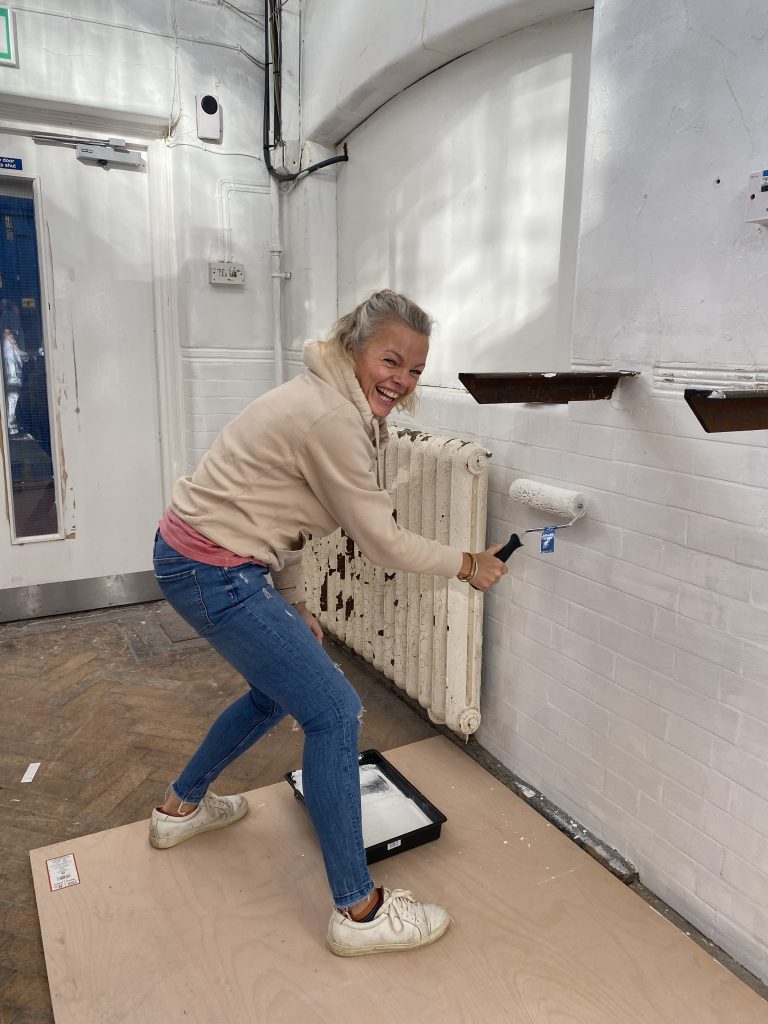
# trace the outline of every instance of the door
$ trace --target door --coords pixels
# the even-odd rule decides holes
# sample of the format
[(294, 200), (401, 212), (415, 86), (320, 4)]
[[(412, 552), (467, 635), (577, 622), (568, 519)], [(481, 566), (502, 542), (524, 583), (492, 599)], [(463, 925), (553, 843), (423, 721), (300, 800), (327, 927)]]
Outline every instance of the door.
[(72, 147), (38, 144), (29, 138), (0, 134), (0, 156), (14, 159), (21, 170), (0, 172), (0, 334), (3, 340), (1, 453), (5, 487), (4, 517), (0, 527), (0, 620), (116, 603), (156, 594), (151, 581), (151, 541), (162, 507), (162, 492), (149, 209), (146, 166), (137, 170), (80, 163)]

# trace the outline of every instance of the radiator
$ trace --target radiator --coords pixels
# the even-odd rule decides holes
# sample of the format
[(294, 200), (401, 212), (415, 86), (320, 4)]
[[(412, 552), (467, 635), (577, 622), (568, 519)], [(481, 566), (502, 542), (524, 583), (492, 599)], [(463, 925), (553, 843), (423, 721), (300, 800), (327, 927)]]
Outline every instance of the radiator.
[[(459, 580), (382, 569), (367, 561), (350, 537), (340, 530), (326, 538), (309, 542), (304, 561), (309, 606), (325, 630), (374, 666), (426, 709), (432, 720), (468, 737), (480, 725), (483, 596)], [(386, 482), (400, 526), (462, 550), (477, 551), (485, 548), (488, 452), (475, 443), (392, 427), (385, 455)]]

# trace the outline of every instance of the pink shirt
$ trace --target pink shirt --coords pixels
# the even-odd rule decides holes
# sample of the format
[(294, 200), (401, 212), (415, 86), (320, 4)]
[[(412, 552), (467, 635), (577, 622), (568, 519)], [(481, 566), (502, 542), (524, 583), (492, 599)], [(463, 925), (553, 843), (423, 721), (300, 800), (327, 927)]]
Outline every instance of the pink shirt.
[(208, 539), (185, 522), (169, 507), (165, 512), (159, 524), (159, 530), (163, 540), (181, 554), (204, 564), (225, 567), (230, 567), (246, 563), (257, 564), (264, 564), (254, 559), (245, 557), (229, 550)]

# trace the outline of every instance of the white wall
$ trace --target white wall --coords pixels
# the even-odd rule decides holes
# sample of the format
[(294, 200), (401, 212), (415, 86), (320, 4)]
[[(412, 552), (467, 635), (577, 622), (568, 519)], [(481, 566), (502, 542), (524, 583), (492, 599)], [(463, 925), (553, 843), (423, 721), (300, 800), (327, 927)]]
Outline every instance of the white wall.
[(336, 179), (339, 172), (332, 166), (302, 180), (298, 186), (286, 191), (283, 198), (285, 265), (292, 275), (284, 290), (284, 351), (286, 375), (290, 377), (302, 369), (301, 351), (305, 339), (325, 337), (337, 315), (337, 227)]
[(130, 5), (118, 2), (47, 0), (46, 5), (22, 2), (11, 5), (16, 13), (19, 68), (1, 68), (0, 87), (3, 117), (13, 113), (50, 124), (105, 125), (113, 114), (135, 126), (153, 132), (167, 120), (173, 88), (174, 49), (169, 43), (172, 32), (169, 2), (160, 4), (145, 0)]
[(766, 55), (752, 29), (768, 15), (767, 3), (741, 0), (727, 11), (715, 0), (690, 5), (647, 3), (631, 6), (613, 1), (598, 6), (596, 46), (592, 74), (589, 146), (580, 242), (579, 295), (573, 354), (586, 360), (615, 359), (652, 365), (655, 360), (712, 367), (765, 365), (766, 306), (765, 269), (768, 252), (768, 232), (744, 223), (743, 210), (748, 172), (763, 169), (768, 158), (768, 112), (765, 108), (767, 87), (757, 67)]
[(440, 0), (439, 4), (425, 0), (391, 0), (387, 3), (358, 3), (353, 0), (304, 0), (304, 78), (302, 93), (302, 114), (305, 137), (332, 147), (387, 101), (429, 73), (491, 41), (541, 21), (593, 6), (583, 0), (475, 0), (471, 5), (461, 0)]
[[(511, 530), (539, 524), (531, 511), (511, 505), (506, 489), (521, 474), (586, 492), (590, 516), (557, 540), (555, 554), (540, 556), (530, 541), (512, 558), (510, 574), (487, 599), (482, 743), (638, 865), (642, 880), (759, 976), (768, 980), (768, 639), (768, 455), (765, 432), (705, 436), (680, 396), (686, 372), (703, 367), (713, 374), (735, 366), (764, 370), (766, 230), (742, 223), (743, 188), (749, 172), (766, 164), (766, 86), (762, 49), (765, 3), (670, 5), (658, 0), (601, 0), (596, 8), (572, 351), (576, 365), (627, 365), (643, 370), (614, 400), (557, 407), (514, 406), (478, 407), (464, 394), (427, 386), (417, 421), (424, 427), (477, 439), (494, 450), (488, 540), (503, 541)], [(325, 46), (313, 58), (348, 81), (364, 81), (377, 107), (423, 74), (420, 47), (404, 43), (399, 21), (391, 28), (384, 5), (365, 5), (371, 30), (357, 22), (353, 48), (342, 38), (337, 46), (309, 19)], [(345, 205), (346, 184), (340, 186), (339, 240), (354, 239), (352, 251), (340, 245), (340, 288), (346, 307), (353, 298), (344, 281), (370, 264), (387, 267), (387, 255), (424, 227), (436, 234), (450, 224), (455, 204), (429, 209), (429, 189), (394, 222), (385, 246), (380, 232), (367, 240), (357, 221), (371, 211)], [(306, 92), (324, 101), (312, 118), (329, 140), (346, 136), (360, 91), (348, 85), (335, 96), (308, 74)], [(352, 136), (376, 147), (375, 121), (394, 139), (398, 123), (411, 124), (429, 79), (389, 103)], [(488, 312), (467, 289), (443, 296), (434, 312), (443, 323), (472, 311), (481, 323)], [(456, 197), (475, 168), (453, 163)], [(451, 118), (437, 90), (430, 95), (437, 124)], [(376, 169), (379, 178), (397, 166), (397, 152)], [(366, 147), (351, 148), (350, 176)]]
[[(261, 158), (262, 72), (248, 56), (263, 57), (263, 34), (257, 22), (211, 0), (112, 2), (52, 0), (47, 4), (15, 3), (18, 33), (19, 69), (0, 69), (0, 120), (24, 132), (47, 128), (68, 134), (115, 135), (149, 146), (146, 156), (150, 184), (155, 251), (151, 255), (158, 294), (158, 346), (165, 349), (168, 372), (182, 375), (183, 384), (170, 399), (179, 401), (164, 418), (165, 434), (172, 434), (174, 415), (180, 422), (178, 470), (193, 466), (222, 426), (274, 382), (272, 284), (270, 259), (271, 213), (269, 179)], [(196, 133), (195, 94), (212, 92), (219, 98), (223, 114), (223, 142), (202, 144)], [(218, 289), (208, 283), (208, 261), (228, 258), (245, 264), (246, 282), (244, 288)], [(245, 0), (236, 6), (260, 19), (262, 4)]]
[[(571, 408), (562, 432), (548, 428), (547, 446), (564, 439), (560, 474), (596, 489), (595, 526), (603, 541), (590, 557), (576, 551), (566, 565), (572, 575), (550, 574), (551, 594), (564, 600), (588, 659), (596, 657), (593, 700), (610, 714), (606, 739), (596, 729), (587, 752), (602, 778), (580, 773), (572, 800), (604, 834), (621, 837), (646, 882), (764, 979), (768, 975), (768, 446), (765, 431), (705, 436), (676, 390), (653, 385), (670, 363), (680, 378), (693, 366), (716, 376), (720, 368), (764, 369), (768, 299), (764, 288), (768, 231), (742, 221), (747, 173), (763, 166), (768, 155), (767, 85), (759, 70), (766, 5), (743, 0), (725, 10), (713, 1), (689, 7), (611, 1), (597, 6), (573, 353), (587, 362), (608, 359), (643, 368), (644, 378), (620, 402)], [(546, 595), (532, 579), (526, 602)]]
[(338, 172), (339, 306), (350, 308), (375, 287), (389, 286), (415, 296), (438, 320), (424, 383), (459, 388), (459, 371), (552, 370), (570, 368), (570, 340), (591, 31), (591, 11), (515, 32), (460, 58), (395, 97), (348, 138), (351, 161)]
[[(270, 253), (272, 213), (269, 178), (262, 160), (262, 71), (236, 47), (240, 46), (260, 60), (263, 55), (263, 35), (256, 24), (221, 5), (188, 3), (176, 8), (194, 23), (179, 22), (179, 31), (199, 41), (179, 43), (178, 94), (174, 114), (179, 120), (167, 144), (170, 150), (177, 277), (178, 330), (184, 391), (186, 469), (194, 466), (224, 425), (254, 398), (268, 390), (274, 383), (272, 270)], [(223, 117), (222, 143), (202, 143), (197, 139), (194, 95), (212, 91), (220, 100)], [(208, 284), (208, 262), (227, 259), (245, 264), (244, 287), (218, 287)], [(237, 4), (247, 12), (261, 14), (261, 3)]]

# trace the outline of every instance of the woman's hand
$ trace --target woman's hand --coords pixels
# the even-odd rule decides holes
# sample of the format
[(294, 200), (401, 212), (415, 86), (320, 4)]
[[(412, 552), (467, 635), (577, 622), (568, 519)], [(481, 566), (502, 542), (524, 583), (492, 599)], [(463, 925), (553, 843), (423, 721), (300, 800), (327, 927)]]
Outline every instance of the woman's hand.
[[(508, 572), (506, 564), (495, 557), (496, 553), (502, 549), (503, 545), (496, 545), (474, 555), (477, 565), (477, 570), (474, 576), (468, 581), (473, 588), (484, 591), (496, 583), (504, 575)], [(471, 566), (462, 565), (461, 575), (466, 575)], [(465, 554), (465, 564), (468, 559)]]
[(301, 618), (309, 628), (319, 643), (323, 643), (324, 634), (321, 625), (311, 612), (307, 608), (305, 602), (300, 602), (293, 605), (299, 614)]

